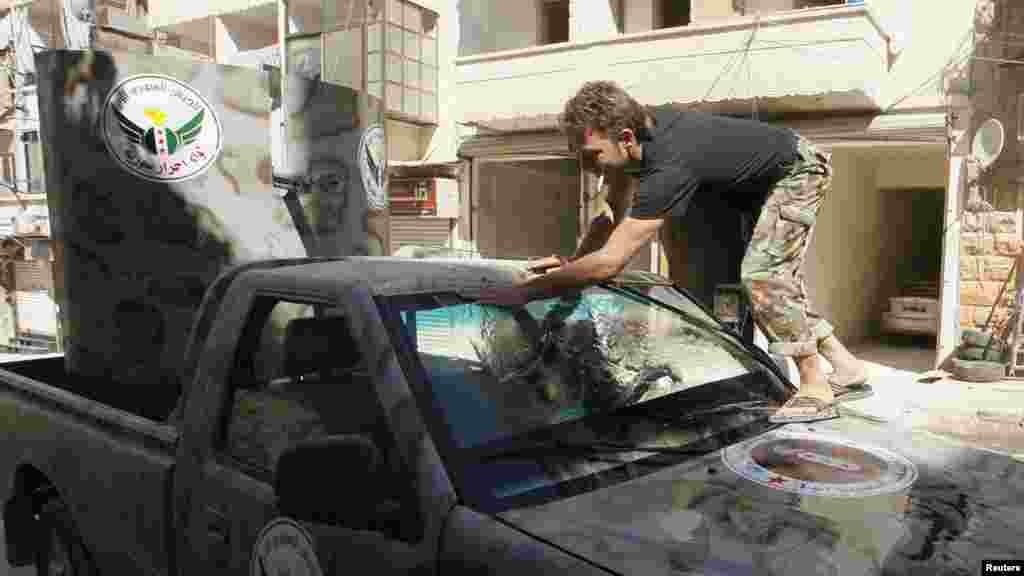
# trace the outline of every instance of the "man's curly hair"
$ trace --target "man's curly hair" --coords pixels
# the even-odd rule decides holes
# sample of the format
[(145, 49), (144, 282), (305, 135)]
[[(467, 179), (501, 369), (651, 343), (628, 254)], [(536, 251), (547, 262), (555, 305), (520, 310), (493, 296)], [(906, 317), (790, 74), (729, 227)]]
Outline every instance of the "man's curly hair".
[(559, 117), (559, 128), (569, 137), (573, 147), (581, 145), (584, 129), (605, 131), (614, 142), (618, 142), (618, 137), (623, 129), (630, 128), (641, 140), (647, 136), (646, 122), (646, 108), (642, 106), (617, 84), (610, 81), (591, 81), (584, 84), (579, 90), (576, 95), (566, 102), (563, 112)]

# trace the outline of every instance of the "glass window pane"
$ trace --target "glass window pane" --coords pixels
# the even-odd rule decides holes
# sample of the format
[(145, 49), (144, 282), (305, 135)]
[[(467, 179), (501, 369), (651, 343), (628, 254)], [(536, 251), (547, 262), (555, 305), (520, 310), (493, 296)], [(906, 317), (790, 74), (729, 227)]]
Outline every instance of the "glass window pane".
[(390, 26), (388, 28), (387, 45), (386, 47), (387, 51), (397, 54), (402, 54), (404, 50), (404, 35), (402, 29)]
[(437, 43), (436, 39), (430, 38), (422, 38), (422, 49), (421, 58), (424, 63), (436, 66), (437, 64)]
[[(644, 402), (695, 386), (741, 376), (759, 368), (748, 353), (727, 345), (720, 336), (639, 297), (588, 288), (577, 303), (552, 300), (532, 302), (526, 309), (538, 324), (551, 327), (550, 358), (538, 359), (536, 341), (520, 320), (504, 309), (465, 304), (416, 312), (417, 350), (428, 376), (427, 384), (458, 446), (467, 447), (595, 413)], [(578, 346), (575, 339), (584, 334), (597, 345)], [(564, 371), (562, 366), (588, 366), (584, 372)], [(537, 381), (545, 383), (538, 396)]]
[(404, 92), (403, 112), (411, 116), (418, 116), (420, 112), (420, 93), (418, 90), (406, 88)]
[(379, 99), (382, 98), (382, 82), (369, 82), (368, 85), (368, 91), (371, 96)]
[(401, 57), (391, 53), (387, 53), (386, 56), (386, 70), (387, 80), (391, 82), (402, 83), (403, 66)]
[(406, 29), (419, 33), (423, 31), (423, 27), (422, 22), (423, 18), (422, 14), (423, 12), (421, 8), (411, 3), (406, 2), (404, 5), (404, 25)]
[(421, 116), (424, 120), (431, 121), (436, 121), (436, 107), (437, 105), (436, 94), (423, 92), (421, 98)]
[(416, 88), (420, 88), (420, 66), (418, 62), (406, 59), (404, 62), (405, 71), (404, 72), (404, 84), (410, 87)]
[(430, 91), (437, 92), (437, 73), (436, 69), (428, 66), (421, 66), (421, 81), (420, 85), (422, 89)]
[(325, 56), (323, 66), (323, 81), (346, 86), (360, 90), (362, 85), (363, 63), (360, 58), (353, 58), (352, 55), (362, 52), (362, 35), (360, 29), (348, 29), (330, 33), (323, 35), (324, 51)]
[(381, 36), (382, 24), (373, 24), (368, 27), (368, 51), (378, 51), (382, 49), (381, 44)]
[(388, 8), (388, 21), (397, 24), (401, 25), (404, 18), (404, 12), (401, 0), (388, 0), (389, 3)]
[(386, 87), (387, 92), (386, 96), (388, 109), (394, 111), (401, 111), (403, 102), (402, 99), (402, 90), (400, 85), (388, 82)]
[(381, 65), (382, 67), (382, 54), (378, 52), (368, 54), (367, 69), (367, 80), (370, 82), (378, 82), (381, 80), (382, 72)]
[(412, 32), (405, 31), (404, 36), (404, 55), (415, 60), (420, 60), (420, 36)]

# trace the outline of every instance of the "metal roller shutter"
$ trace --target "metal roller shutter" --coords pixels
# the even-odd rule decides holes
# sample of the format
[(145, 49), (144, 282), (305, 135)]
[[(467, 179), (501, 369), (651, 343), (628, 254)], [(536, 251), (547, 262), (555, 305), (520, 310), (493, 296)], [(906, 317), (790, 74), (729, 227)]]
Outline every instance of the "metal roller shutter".
[(16, 290), (23, 291), (49, 291), (52, 287), (52, 283), (49, 262), (41, 260), (30, 260), (26, 261), (14, 261), (14, 280)]
[(447, 246), (450, 240), (450, 236), (454, 220), (446, 218), (428, 218), (412, 216), (391, 216), (390, 239), (390, 249), (388, 253), (392, 254), (397, 250), (406, 245), (429, 246)]

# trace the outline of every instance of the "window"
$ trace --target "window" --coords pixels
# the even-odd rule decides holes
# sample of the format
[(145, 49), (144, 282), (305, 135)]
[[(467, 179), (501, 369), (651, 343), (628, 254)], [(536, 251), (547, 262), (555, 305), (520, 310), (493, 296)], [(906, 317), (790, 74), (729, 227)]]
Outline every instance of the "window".
[(570, 41), (570, 5), (569, 0), (541, 0), (541, 44), (550, 44), (566, 42)]
[[(735, 340), (702, 323), (716, 324), (697, 305), (672, 288), (639, 282), (628, 289), (587, 288), (576, 301), (549, 300), (534, 302), (516, 311), (470, 303), (451, 293), (390, 298), (386, 305), (399, 312), (393, 317), (409, 355), (407, 369), (415, 372), (422, 387), (420, 405), (431, 411), (434, 434), (462, 497), (479, 511), (492, 512), (535, 505), (622, 482), (651, 469), (630, 464), (650, 456), (640, 453), (595, 458), (576, 453), (530, 452), (528, 433), (537, 432), (533, 440), (608, 441), (682, 447), (727, 430), (738, 432), (761, 417), (754, 413), (731, 415), (712, 424), (695, 413), (724, 403), (766, 400), (764, 385), (774, 380)], [(646, 406), (613, 415), (607, 413), (638, 404)], [(680, 423), (666, 427), (656, 424), (662, 418)], [(671, 465), (661, 460), (653, 466)]]
[(643, 296), (601, 288), (586, 289), (578, 302), (564, 302), (558, 299), (533, 302), (517, 315), (500, 308), (460, 302), (444, 296), (428, 297), (403, 308), (401, 316), (407, 336), (423, 367), (433, 396), (457, 448), (471, 448), (522, 435), (530, 430), (653, 399), (707, 383), (725, 380), (750, 373), (754, 366), (722, 344), (720, 338), (688, 322), (674, 312), (646, 302)]
[(38, 132), (34, 131), (28, 131), (21, 134), (21, 138), (24, 147), (25, 163), (25, 177), (27, 192), (35, 194), (45, 193), (45, 185), (43, 177), (43, 154)]
[(689, 25), (691, 16), (691, 0), (656, 0), (655, 5), (654, 23), (656, 29), (668, 28)]
[[(395, 448), (395, 442), (377, 398), (374, 381), (343, 316), (329, 311), (317, 317), (310, 305), (268, 297), (258, 301), (244, 333), (229, 381), (231, 390), (230, 407), (220, 446), (230, 465), (258, 480), (272, 484), (278, 459), (286, 449), (304, 441), (339, 435), (362, 435), (374, 441), (381, 455), (380, 484), (388, 501), (400, 502), (404, 512), (412, 514), (393, 528), (398, 539), (413, 541), (419, 538), (418, 510), (409, 476)], [(331, 466), (345, 466), (344, 462), (334, 462)]]
[[(387, 21), (370, 24), (368, 32), (368, 47), (367, 78), (369, 94), (378, 98), (386, 97), (389, 112), (425, 123), (433, 124), (437, 122), (438, 98), (438, 14), (404, 0), (389, 0)], [(380, 34), (383, 26), (387, 34)], [(382, 64), (385, 77), (381, 78)]]

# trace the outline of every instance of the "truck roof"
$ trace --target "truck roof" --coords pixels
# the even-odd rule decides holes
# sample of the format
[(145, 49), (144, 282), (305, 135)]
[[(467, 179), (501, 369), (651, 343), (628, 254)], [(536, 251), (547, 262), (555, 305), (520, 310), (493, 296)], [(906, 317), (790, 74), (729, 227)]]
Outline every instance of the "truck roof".
[[(340, 297), (360, 281), (366, 281), (374, 295), (393, 296), (446, 291), (471, 294), (486, 286), (511, 285), (523, 278), (526, 261), (492, 259), (370, 257), (348, 257), (335, 260), (308, 263), (265, 269), (254, 269), (242, 275), (251, 278), (259, 277), (270, 283), (281, 282), (283, 288), (294, 288), (296, 277), (302, 276), (302, 284), (320, 293)], [(669, 285), (670, 281), (657, 275), (645, 272), (626, 271), (613, 282), (620, 283), (658, 284)]]

